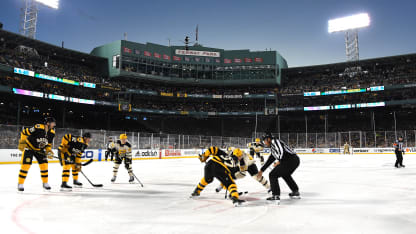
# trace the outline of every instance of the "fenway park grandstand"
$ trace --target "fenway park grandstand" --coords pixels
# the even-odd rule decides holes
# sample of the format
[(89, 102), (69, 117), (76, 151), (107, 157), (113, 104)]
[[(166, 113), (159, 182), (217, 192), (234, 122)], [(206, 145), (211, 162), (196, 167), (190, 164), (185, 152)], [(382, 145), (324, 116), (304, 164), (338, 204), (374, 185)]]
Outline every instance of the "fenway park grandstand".
[(416, 55), (412, 54), (360, 60), (360, 71), (353, 75), (345, 69), (356, 64), (349, 62), (303, 67), (288, 68), (285, 59), (276, 51), (230, 50), (205, 47), (197, 44), (192, 46), (167, 46), (150, 43), (142, 43), (120, 40), (96, 47), (88, 54), (56, 46), (0, 29), (0, 59), (1, 91), (0, 120), (3, 128), (1, 146), (6, 148), (16, 144), (15, 129), (21, 126), (33, 124), (33, 120), (41, 119), (46, 115), (54, 116), (58, 121), (57, 128), (90, 129), (100, 135), (94, 143), (96, 147), (103, 147), (107, 137), (118, 132), (129, 132), (134, 138), (134, 148), (169, 148), (204, 147), (215, 143), (225, 146), (231, 142), (244, 145), (253, 137), (267, 131), (272, 131), (297, 148), (339, 148), (347, 141), (352, 147), (387, 147), (399, 135), (404, 137), (407, 146), (415, 147), (416, 139), (413, 119), (416, 96), (414, 88), (416, 84)]

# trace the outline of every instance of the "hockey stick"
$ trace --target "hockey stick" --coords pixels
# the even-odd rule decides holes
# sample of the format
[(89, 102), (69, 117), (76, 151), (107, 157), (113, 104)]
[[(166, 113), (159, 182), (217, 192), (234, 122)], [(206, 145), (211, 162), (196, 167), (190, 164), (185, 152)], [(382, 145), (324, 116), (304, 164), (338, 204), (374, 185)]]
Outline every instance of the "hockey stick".
[(140, 183), (141, 187), (145, 187), (144, 186), (135, 174), (132, 172), (132, 173), (136, 180)]
[[(82, 166), (86, 166), (93, 162), (93, 159), (89, 159), (89, 160), (83, 163), (81, 163)], [(69, 161), (65, 160), (65, 163), (70, 164), (74, 164), (74, 162)], [(61, 159), (57, 156), (53, 156), (53, 158), (57, 159)]]
[(103, 184), (96, 184), (92, 183), (89, 179), (83, 172), (84, 171), (80, 171), (81, 173), (93, 187), (103, 187)]

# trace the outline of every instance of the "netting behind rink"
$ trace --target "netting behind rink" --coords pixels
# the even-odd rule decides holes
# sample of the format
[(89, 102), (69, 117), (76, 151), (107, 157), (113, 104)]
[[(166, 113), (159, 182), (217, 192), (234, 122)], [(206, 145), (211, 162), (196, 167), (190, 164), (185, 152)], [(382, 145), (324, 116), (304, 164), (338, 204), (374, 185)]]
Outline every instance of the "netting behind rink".
[[(288, 143), (293, 148), (341, 148), (346, 142), (351, 146), (355, 148), (377, 148), (392, 147), (393, 142), (400, 137), (403, 137), (405, 147), (416, 147), (416, 130), (402, 130), (400, 131), (358, 131), (338, 132), (316, 133), (273, 133), (274, 136)], [(253, 134), (253, 138), (260, 137), (265, 133), (258, 132)]]
[[(86, 132), (90, 132), (93, 136), (89, 148), (94, 149), (104, 149), (110, 137), (114, 140), (118, 139), (120, 134), (126, 133), (130, 142), (134, 149), (179, 149), (204, 148), (215, 145), (224, 148), (230, 146), (244, 148), (257, 137), (261, 137), (264, 133), (256, 132), (251, 138), (189, 135), (153, 133), (113, 131), (81, 129), (65, 128), (56, 128), (56, 136), (53, 143), (53, 148), (58, 148), (64, 134), (70, 133), (76, 135), (81, 135)], [(401, 135), (404, 139), (405, 147), (416, 147), (416, 130), (404, 130), (402, 131), (373, 131), (369, 132), (363, 131), (338, 132), (316, 133), (275, 133), (274, 135), (286, 142), (293, 148), (342, 148), (346, 141), (350, 146), (356, 148), (391, 147), (393, 142)], [(18, 141), (20, 137), (20, 132), (24, 126), (8, 125), (0, 125), (0, 149), (12, 149), (17, 148)]]
[[(90, 149), (101, 149), (105, 148), (109, 138), (113, 138), (113, 141), (119, 139), (119, 135), (123, 133), (127, 134), (129, 142), (132, 144), (133, 149), (178, 149), (205, 148), (213, 145), (225, 148), (229, 146), (240, 147), (246, 147), (248, 143), (253, 140), (250, 138), (230, 137), (212, 136), (183, 135), (175, 134), (149, 133), (116, 131), (94, 130), (84, 129), (62, 128), (55, 128), (56, 133), (53, 144), (53, 148), (57, 149), (61, 143), (62, 137), (66, 134), (81, 135), (86, 132), (90, 132), (92, 134), (93, 138), (89, 146)], [(25, 126), (5, 125), (0, 125), (0, 149), (12, 149), (17, 148), (20, 132)]]

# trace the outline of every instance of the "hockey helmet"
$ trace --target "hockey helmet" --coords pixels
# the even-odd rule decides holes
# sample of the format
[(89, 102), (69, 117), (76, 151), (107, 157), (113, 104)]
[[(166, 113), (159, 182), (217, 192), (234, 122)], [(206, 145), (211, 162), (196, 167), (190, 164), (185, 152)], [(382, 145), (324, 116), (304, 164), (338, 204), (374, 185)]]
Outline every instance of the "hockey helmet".
[(270, 132), (266, 132), (264, 136), (263, 137), (262, 136), (263, 140), (270, 138), (271, 138), (272, 140), (273, 136)]
[(120, 139), (127, 139), (128, 138), (126, 134), (120, 134)]
[(239, 158), (243, 155), (243, 153), (239, 148), (235, 148), (233, 151), (233, 155)]

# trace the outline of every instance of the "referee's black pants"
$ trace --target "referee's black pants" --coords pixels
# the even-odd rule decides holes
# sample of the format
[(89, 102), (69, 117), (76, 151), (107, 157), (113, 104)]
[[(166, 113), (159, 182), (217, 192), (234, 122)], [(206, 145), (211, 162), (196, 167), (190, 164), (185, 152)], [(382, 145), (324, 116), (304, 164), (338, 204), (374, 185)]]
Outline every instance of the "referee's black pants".
[(395, 151), (396, 157), (395, 167), (403, 166), (403, 158), (402, 151), (395, 150), (397, 151)]
[(296, 170), (300, 163), (299, 157), (296, 155), (292, 155), (289, 159), (281, 161), (279, 165), (277, 166), (270, 172), (269, 176), (272, 193), (273, 195), (277, 195), (280, 196), (280, 188), (278, 180), (279, 177), (282, 177), (292, 191), (297, 191), (299, 190), (298, 186), (292, 177), (293, 172)]

